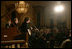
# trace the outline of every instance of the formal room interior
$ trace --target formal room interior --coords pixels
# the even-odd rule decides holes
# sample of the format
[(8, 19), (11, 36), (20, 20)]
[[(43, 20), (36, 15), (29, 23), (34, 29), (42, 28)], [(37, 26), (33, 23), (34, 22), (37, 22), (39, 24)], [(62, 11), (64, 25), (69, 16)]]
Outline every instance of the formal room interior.
[(71, 48), (71, 1), (1, 1), (1, 48)]

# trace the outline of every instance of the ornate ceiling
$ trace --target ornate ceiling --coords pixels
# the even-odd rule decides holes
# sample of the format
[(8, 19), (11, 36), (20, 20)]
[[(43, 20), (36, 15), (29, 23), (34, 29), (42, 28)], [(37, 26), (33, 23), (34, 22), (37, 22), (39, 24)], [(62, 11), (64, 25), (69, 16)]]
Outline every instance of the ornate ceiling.
[[(44, 6), (53, 5), (57, 3), (58, 2), (60, 1), (25, 1), (31, 4), (33, 6)], [(14, 4), (18, 1), (1, 1), (1, 4), (7, 4), (5, 5)], [(61, 3), (66, 4), (66, 3), (70, 3), (70, 1), (61, 1)]]

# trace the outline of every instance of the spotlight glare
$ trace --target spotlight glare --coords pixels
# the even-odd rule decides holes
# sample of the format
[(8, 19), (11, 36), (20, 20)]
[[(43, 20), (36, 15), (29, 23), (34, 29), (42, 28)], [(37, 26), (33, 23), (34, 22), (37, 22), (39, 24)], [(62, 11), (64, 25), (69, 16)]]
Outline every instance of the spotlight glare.
[(61, 5), (59, 5), (54, 8), (55, 12), (62, 12), (64, 9), (65, 8)]

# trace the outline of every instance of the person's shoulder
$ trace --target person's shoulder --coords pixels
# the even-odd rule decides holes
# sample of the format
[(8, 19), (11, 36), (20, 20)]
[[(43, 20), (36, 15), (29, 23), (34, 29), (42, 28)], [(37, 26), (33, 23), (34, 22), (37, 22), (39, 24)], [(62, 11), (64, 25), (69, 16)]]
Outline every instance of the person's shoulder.
[(22, 23), (21, 26), (25, 24), (26, 23)]
[(26, 24), (24, 21), (22, 24)]
[(9, 24), (6, 24), (5, 26), (6, 28), (9, 27)]
[(10, 24), (5, 24), (8, 25)]

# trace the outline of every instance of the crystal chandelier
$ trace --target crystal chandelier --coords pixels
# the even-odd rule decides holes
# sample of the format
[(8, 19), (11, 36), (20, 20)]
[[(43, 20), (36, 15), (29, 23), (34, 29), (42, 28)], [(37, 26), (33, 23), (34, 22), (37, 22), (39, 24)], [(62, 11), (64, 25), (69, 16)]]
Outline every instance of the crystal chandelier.
[(23, 14), (27, 13), (29, 6), (29, 4), (24, 1), (17, 1), (19, 2), (15, 4), (16, 11), (19, 13), (25, 13)]

